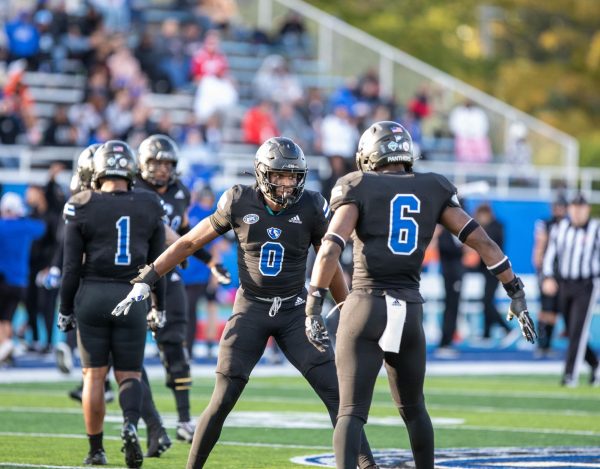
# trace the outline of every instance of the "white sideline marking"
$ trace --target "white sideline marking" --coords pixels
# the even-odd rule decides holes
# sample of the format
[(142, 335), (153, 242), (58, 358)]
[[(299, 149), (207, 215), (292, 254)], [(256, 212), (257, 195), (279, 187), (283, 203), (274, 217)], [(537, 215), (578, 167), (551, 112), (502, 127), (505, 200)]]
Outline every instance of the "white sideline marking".
[[(527, 362), (517, 361), (496, 362), (464, 361), (452, 363), (434, 362), (427, 362), (427, 376), (456, 376), (479, 375), (528, 375), (553, 374), (558, 376), (562, 373), (563, 365), (562, 361), (557, 360), (548, 362), (539, 362), (531, 361)], [(11, 368), (3, 370), (0, 374), (0, 383), (47, 382), (58, 382), (71, 381), (80, 377), (80, 372), (76, 369), (73, 374), (67, 376), (52, 368)], [(290, 363), (283, 365), (260, 365), (253, 370), (252, 377), (301, 377), (300, 373)], [(213, 378), (215, 374), (215, 365), (192, 365), (192, 376), (199, 378)], [(146, 366), (146, 370), (150, 378), (164, 378), (164, 368), (160, 365)], [(385, 376), (383, 366), (380, 375)]]

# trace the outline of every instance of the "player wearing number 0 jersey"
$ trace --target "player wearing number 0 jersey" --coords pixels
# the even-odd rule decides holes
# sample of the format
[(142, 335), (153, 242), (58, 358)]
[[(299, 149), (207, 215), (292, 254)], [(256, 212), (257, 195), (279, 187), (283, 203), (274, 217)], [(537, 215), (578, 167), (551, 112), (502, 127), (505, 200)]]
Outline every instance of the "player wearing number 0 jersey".
[[(362, 429), (367, 420), (375, 383), (381, 364), (385, 364), (392, 396), (406, 425), (417, 469), (432, 469), (434, 449), (433, 429), (425, 405), (423, 390), (425, 371), (425, 337), (423, 331), (423, 300), (419, 292), (420, 272), (425, 250), (431, 240), (437, 223), (441, 223), (464, 243), (477, 250), (493, 275), (500, 279), (512, 300), (510, 316), (518, 317), (524, 335), (532, 342), (535, 333), (527, 312), (522, 282), (513, 273), (508, 260), (499, 248), (459, 206), (455, 188), (442, 176), (434, 173), (418, 174), (412, 172), (413, 157), (411, 136), (399, 123), (386, 121), (373, 124), (361, 137), (357, 157), (359, 171), (343, 176), (332, 190), (331, 205), (334, 214), (313, 269), (305, 311), (311, 322), (318, 323), (325, 291), (332, 278), (330, 272), (351, 235), (354, 242), (353, 289), (342, 308), (337, 336), (336, 361), (340, 393), (340, 407), (334, 434), (334, 444), (337, 468), (355, 469), (358, 459)], [(321, 338), (318, 330), (313, 330), (309, 337), (317, 346)]]
[[(287, 358), (304, 376), (325, 404), (333, 423), (337, 414), (339, 399), (333, 352), (326, 346), (315, 348), (306, 337), (304, 307), (306, 297), (305, 274), (308, 251), (312, 244), (318, 251), (330, 214), (329, 205), (319, 193), (304, 190), (307, 170), (305, 157), (301, 149), (290, 138), (270, 138), (258, 149), (255, 160), (256, 186), (235, 186), (222, 195), (216, 211), (170, 247), (151, 265), (145, 267), (134, 281), (135, 287), (122, 303), (124, 307), (138, 298), (138, 292), (146, 292), (154, 282), (197, 249), (218, 236), (233, 229), (238, 242), (238, 262), (241, 285), (237, 293), (232, 315), (228, 321), (220, 342), (215, 388), (210, 402), (198, 421), (187, 465), (188, 469), (203, 467), (219, 437), (226, 418), (240, 396), (254, 367), (264, 352), (269, 337), (273, 336)], [(340, 266), (333, 266), (332, 293), (337, 302), (345, 299), (347, 289)], [(358, 463), (361, 468), (377, 467), (363, 433)], [(120, 307), (112, 314), (119, 314)]]

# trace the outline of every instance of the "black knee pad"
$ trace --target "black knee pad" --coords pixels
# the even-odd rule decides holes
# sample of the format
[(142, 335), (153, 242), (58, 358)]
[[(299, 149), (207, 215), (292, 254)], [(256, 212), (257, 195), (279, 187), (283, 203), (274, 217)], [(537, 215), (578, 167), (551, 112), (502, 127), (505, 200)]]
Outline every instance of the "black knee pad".
[(182, 344), (168, 343), (158, 344), (161, 360), (166, 371), (166, 386), (177, 391), (190, 389), (192, 384), (189, 361), (189, 356), (187, 350)]
[(422, 415), (427, 413), (425, 404), (422, 400), (420, 403), (413, 405), (404, 405), (399, 407), (399, 411), (401, 416), (405, 422), (410, 422), (417, 419)]

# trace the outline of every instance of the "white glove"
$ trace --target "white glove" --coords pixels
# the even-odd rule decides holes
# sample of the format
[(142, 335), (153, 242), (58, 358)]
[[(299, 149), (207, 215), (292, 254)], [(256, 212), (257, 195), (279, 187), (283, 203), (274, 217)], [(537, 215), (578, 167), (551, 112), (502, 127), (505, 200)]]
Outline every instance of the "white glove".
[(140, 302), (148, 298), (150, 294), (150, 286), (145, 283), (135, 283), (132, 289), (124, 300), (121, 301), (113, 310), (111, 314), (115, 316), (127, 315), (131, 307), (134, 302)]

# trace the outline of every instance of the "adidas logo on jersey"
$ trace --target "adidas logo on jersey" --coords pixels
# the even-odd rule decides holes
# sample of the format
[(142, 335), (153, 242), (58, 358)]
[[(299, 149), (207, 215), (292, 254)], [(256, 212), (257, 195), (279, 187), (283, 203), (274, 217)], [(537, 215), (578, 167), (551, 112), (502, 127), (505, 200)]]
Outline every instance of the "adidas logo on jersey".
[(294, 306), (298, 306), (304, 304), (305, 302), (306, 301), (301, 298), (302, 297), (297, 297), (295, 302)]
[(300, 215), (296, 215), (294, 216), (288, 220), (291, 223), (302, 224), (302, 222), (299, 216)]
[(184, 193), (181, 189), (175, 194), (174, 198), (177, 199), (183, 199), (185, 198), (185, 194)]

